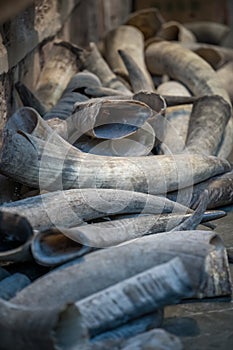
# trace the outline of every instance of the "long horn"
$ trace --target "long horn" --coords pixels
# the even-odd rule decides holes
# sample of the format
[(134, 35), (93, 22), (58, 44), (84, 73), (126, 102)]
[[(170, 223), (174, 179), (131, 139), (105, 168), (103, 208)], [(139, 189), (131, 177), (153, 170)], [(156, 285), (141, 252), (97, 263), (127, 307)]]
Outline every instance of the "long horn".
[[(135, 213), (149, 213), (153, 214), (168, 213), (175, 211), (182, 213), (186, 213), (188, 208), (171, 201), (164, 197), (148, 195), (132, 191), (123, 191), (107, 189), (78, 189), (76, 190), (60, 191), (44, 194), (21, 200), (11, 203), (7, 203), (0, 207), (4, 213), (18, 213), (26, 217), (34, 229), (46, 229), (53, 225), (69, 227), (80, 225), (86, 221), (112, 214)], [(53, 205), (59, 202), (59, 208)]]
[[(203, 214), (202, 211), (192, 214), (183, 214), (185, 215), (178, 214), (142, 215), (134, 217), (125, 218), (98, 223), (94, 223), (77, 227), (68, 228), (60, 227), (57, 230), (58, 233), (60, 230), (60, 236), (64, 235), (70, 239), (78, 243), (88, 247), (105, 248), (147, 235), (170, 231), (172, 228), (174, 231), (181, 230), (176, 227), (180, 222), (187, 221), (190, 217), (191, 223), (193, 223), (193, 219), (192, 215), (198, 216), (198, 220), (205, 222), (214, 214), (208, 212)], [(216, 212), (216, 216), (213, 216), (213, 218), (221, 217), (227, 215), (223, 212)], [(40, 236), (40, 232), (34, 239), (41, 240), (41, 244), (45, 244), (43, 238), (43, 233), (41, 233), (43, 239), (37, 238)], [(196, 228), (189, 225), (191, 230), (192, 229)], [(47, 259), (49, 262), (49, 254), (47, 254)], [(53, 236), (53, 231), (51, 231), (50, 236)], [(71, 243), (71, 249), (72, 247), (72, 241)]]
[(38, 82), (37, 82), (35, 95), (44, 106), (48, 110), (56, 104), (58, 100), (61, 96), (66, 86), (71, 78), (77, 71), (76, 56), (72, 52), (72, 51), (64, 47), (56, 46), (54, 45), (46, 62), (40, 74)]
[[(192, 52), (173, 43), (163, 42), (151, 44), (146, 51), (147, 64), (152, 73), (164, 74), (165, 73), (176, 79), (179, 75), (179, 80), (189, 87), (192, 92), (197, 95), (210, 95), (199, 99), (193, 103), (196, 105), (191, 114), (188, 136), (186, 142), (188, 149), (193, 152), (200, 153), (204, 152), (211, 155), (216, 155), (220, 143), (227, 123), (231, 116), (231, 104), (227, 92), (221, 87), (221, 83), (213, 69), (202, 59)], [(216, 123), (220, 126), (219, 130), (216, 129)], [(189, 78), (191, 75), (192, 79)], [(197, 116), (198, 120), (195, 119)]]
[[(205, 187), (208, 191), (209, 195), (208, 208), (211, 209), (228, 205), (231, 205), (233, 202), (233, 184), (232, 186), (233, 178), (233, 171), (232, 171), (220, 176), (216, 177), (207, 182), (206, 181)], [(197, 202), (198, 202), (198, 198), (201, 194), (201, 190), (203, 190), (204, 184), (203, 185), (198, 191), (198, 185), (197, 188), (197, 193), (195, 197), (193, 198), (192, 202), (192, 206), (195, 207)]]
[[(61, 100), (62, 111), (59, 107), (58, 112), (59, 118), (55, 118), (48, 120), (48, 124), (55, 130), (65, 139), (73, 144), (82, 134), (87, 134), (99, 139), (119, 139), (133, 134), (145, 124), (146, 120), (151, 118), (156, 119), (155, 113), (145, 103), (135, 100), (131, 100), (124, 99), (120, 100), (112, 99), (94, 99), (87, 102), (77, 104), (72, 115), (68, 113), (70, 117), (64, 120), (59, 119), (66, 116), (69, 108), (63, 110), (65, 101)], [(14, 131), (23, 130), (45, 139), (47, 134), (53, 132), (44, 121), (40, 117), (36, 111), (31, 108), (24, 107), (15, 112), (6, 124), (5, 130)], [(50, 117), (54, 116), (53, 112), (49, 112)], [(73, 110), (73, 102), (72, 107)]]
[(14, 350), (15, 349), (22, 350), (26, 349), (31, 350), (53, 350), (60, 349), (62, 350), (80, 347), (82, 350), (88, 349), (87, 344), (87, 335), (86, 331), (82, 325), (82, 321), (80, 313), (75, 305), (71, 305), (63, 306), (57, 309), (45, 308), (40, 309), (23, 307), (4, 301), (0, 298), (0, 309), (1, 317), (0, 322), (1, 344), (2, 349)]
[[(76, 304), (83, 318), (84, 325), (88, 330), (91, 337), (139, 317), (168, 305), (179, 303), (182, 299), (192, 297), (195, 293), (199, 286), (191, 279), (184, 266), (184, 264), (180, 258), (174, 258), (168, 262), (144, 271), (107, 288), (77, 302)], [(196, 271), (200, 284), (203, 278), (202, 271)]]
[(172, 192), (167, 194), (168, 198), (174, 201), (178, 201), (180, 203), (186, 202), (186, 196), (190, 198), (190, 192), (192, 191), (190, 202), (190, 207), (195, 208), (199, 201), (201, 194), (207, 189), (209, 194), (208, 197), (209, 199), (207, 207), (209, 209), (211, 209), (233, 204), (233, 197), (232, 193), (233, 189), (232, 183), (233, 179), (233, 173), (232, 171), (220, 176), (214, 177), (193, 186), (193, 188), (185, 188), (177, 192)]
[(193, 94), (197, 96), (212, 95), (217, 95), (222, 96), (230, 105), (229, 97), (225, 90), (222, 88), (221, 84), (214, 71), (207, 62), (206, 62), (197, 55), (179, 44), (170, 42), (163, 41), (153, 43), (146, 48), (146, 61), (149, 71), (153, 74), (167, 74), (173, 78), (180, 81), (190, 89)]
[(130, 56), (134, 58), (147, 83), (147, 86), (150, 86), (150, 90), (154, 90), (154, 85), (151, 77), (146, 67), (144, 57), (144, 42), (143, 35), (137, 28), (127, 25), (123, 25), (107, 33), (105, 40), (105, 53), (106, 59), (113, 71), (117, 70), (122, 71), (127, 74), (127, 71), (119, 55), (118, 50), (125, 50)]
[(103, 86), (114, 89), (118, 90), (126, 94), (130, 94), (130, 90), (119, 80), (118, 80), (116, 75), (112, 71), (102, 56), (97, 47), (94, 43), (90, 43), (90, 50), (81, 49), (67, 42), (62, 41), (57, 44), (68, 48), (72, 50), (76, 54), (79, 64), (80, 68), (84, 68), (93, 73), (99, 78)]
[(206, 96), (201, 98), (194, 102), (192, 111), (190, 117), (189, 126), (186, 141), (186, 148), (189, 152), (200, 153), (204, 153), (208, 155), (217, 155), (220, 146), (222, 141), (227, 124), (232, 117), (231, 112), (231, 107), (222, 97), (215, 95), (217, 96)]
[[(51, 142), (40, 139), (34, 136), (21, 131), (12, 135), (9, 133), (6, 135), (2, 150), (0, 168), (2, 173), (11, 177), (20, 182), (35, 188), (46, 189), (61, 190), (73, 188), (115, 188), (153, 194), (160, 194), (186, 187), (205, 180), (215, 175), (223, 173), (231, 169), (228, 161), (209, 156), (194, 154), (167, 155), (150, 157), (109, 157), (92, 155), (83, 153), (73, 147), (55, 133), (52, 133), (50, 138)], [(124, 181), (122, 181), (122, 174), (124, 174)], [(17, 148), (17, 152), (11, 151)]]
[[(71, 263), (71, 266), (65, 266), (39, 279), (18, 294), (12, 301), (16, 303), (29, 305), (61, 305), (68, 301), (78, 301), (106, 288), (155, 266), (169, 261), (175, 257), (179, 257), (183, 261), (192, 281), (196, 280), (197, 286), (199, 279), (199, 272), (202, 271), (205, 277), (204, 283), (200, 285), (196, 297), (226, 296), (231, 294), (231, 288), (229, 268), (226, 251), (222, 241), (215, 233), (206, 231), (179, 231), (146, 236), (117, 247), (111, 247), (107, 249), (102, 249), (85, 256), (85, 259), (80, 259)], [(141, 259), (142, 253), (147, 259)], [(111, 261), (111, 268), (108, 267)]]

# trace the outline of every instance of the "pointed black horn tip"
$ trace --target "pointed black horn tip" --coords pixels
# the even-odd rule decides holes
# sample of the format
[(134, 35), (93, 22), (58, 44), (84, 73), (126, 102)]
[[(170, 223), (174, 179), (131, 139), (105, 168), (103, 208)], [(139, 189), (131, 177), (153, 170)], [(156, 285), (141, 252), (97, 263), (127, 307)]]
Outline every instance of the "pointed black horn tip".
[(21, 87), (23, 84), (21, 81), (17, 81), (14, 85), (16, 89)]
[[(203, 216), (206, 210), (207, 206), (209, 202), (209, 195), (208, 190), (205, 190), (200, 197), (196, 209), (193, 213), (191, 217), (187, 219), (180, 224), (178, 226), (171, 230), (172, 231), (192, 230), (194, 229), (201, 223), (202, 219)], [(209, 228), (209, 225), (205, 223), (204, 225), (208, 226)]]
[(121, 49), (118, 49), (117, 51), (120, 55), (125, 53), (125, 50)]
[(204, 215), (204, 213), (207, 208), (209, 201), (209, 193), (208, 189), (205, 189), (203, 193), (201, 194), (197, 203), (196, 210), (196, 212), (203, 213)]

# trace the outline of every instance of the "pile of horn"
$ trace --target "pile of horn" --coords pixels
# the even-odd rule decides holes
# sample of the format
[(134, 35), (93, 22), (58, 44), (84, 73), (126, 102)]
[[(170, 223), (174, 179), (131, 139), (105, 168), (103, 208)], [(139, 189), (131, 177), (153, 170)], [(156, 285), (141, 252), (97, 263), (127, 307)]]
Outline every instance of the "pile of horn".
[(0, 221), (0, 320), (1, 349), (91, 349), (138, 349), (150, 348), (182, 349), (181, 340), (161, 329), (164, 306), (189, 300), (231, 296), (231, 284), (227, 252), (221, 239), (215, 232), (196, 228), (200, 223), (212, 229), (216, 226), (208, 222), (227, 215), (222, 207), (233, 203), (233, 172), (227, 159), (233, 147), (232, 92), (229, 88), (233, 71), (232, 66), (233, 50), (219, 46), (228, 31), (227, 26), (211, 23), (181, 24), (175, 21), (165, 22), (157, 9), (145, 9), (131, 14), (124, 24), (110, 31), (99, 45), (92, 42), (86, 50), (67, 42), (56, 40), (33, 92), (20, 81), (15, 86), (23, 105), (10, 117), (5, 126), (0, 154), (1, 192)]

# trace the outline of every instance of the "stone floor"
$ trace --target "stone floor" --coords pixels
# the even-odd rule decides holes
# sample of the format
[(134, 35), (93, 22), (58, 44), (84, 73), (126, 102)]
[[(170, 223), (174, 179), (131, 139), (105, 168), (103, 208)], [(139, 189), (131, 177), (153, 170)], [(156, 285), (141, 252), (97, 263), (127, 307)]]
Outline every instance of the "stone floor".
[[(178, 335), (182, 341), (185, 350), (233, 350), (233, 301), (225, 301), (221, 299), (209, 302), (183, 304), (175, 306), (167, 307), (165, 311), (165, 319), (163, 327), (172, 333)], [(229, 207), (227, 216), (214, 222), (217, 226), (215, 231), (219, 233), (224, 242), (227, 249), (233, 253), (233, 207)], [(233, 282), (233, 265), (230, 265), (232, 280)]]

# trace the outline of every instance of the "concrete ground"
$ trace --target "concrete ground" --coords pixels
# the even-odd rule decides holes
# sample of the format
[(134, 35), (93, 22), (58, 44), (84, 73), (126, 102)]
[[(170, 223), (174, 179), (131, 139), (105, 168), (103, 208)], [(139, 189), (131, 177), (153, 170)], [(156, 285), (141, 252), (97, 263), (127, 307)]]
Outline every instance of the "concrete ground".
[[(163, 327), (172, 333), (180, 337), (185, 350), (233, 350), (233, 301), (220, 299), (207, 302), (203, 302), (184, 304), (167, 307), (165, 310), (165, 319)], [(217, 226), (215, 230), (220, 236), (223, 239), (225, 246), (233, 257), (233, 206), (228, 207), (223, 209), (227, 211), (227, 216), (213, 222)], [(233, 264), (230, 264), (230, 269), (233, 282)], [(229, 160), (233, 165), (233, 152), (229, 158)]]

